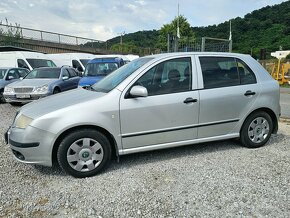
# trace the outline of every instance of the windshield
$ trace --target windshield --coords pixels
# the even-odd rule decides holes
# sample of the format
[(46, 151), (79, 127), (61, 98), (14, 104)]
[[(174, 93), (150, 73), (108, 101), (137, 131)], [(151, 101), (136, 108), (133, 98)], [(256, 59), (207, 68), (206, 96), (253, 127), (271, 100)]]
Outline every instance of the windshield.
[(80, 61), (85, 68), (87, 64), (91, 59), (80, 59)]
[(7, 70), (8, 69), (0, 69), (0, 79), (3, 79)]
[(28, 62), (34, 70), (34, 68), (45, 67), (56, 67), (55, 63), (54, 62), (50, 60), (40, 59), (27, 59)]
[(31, 71), (25, 78), (26, 79), (58, 79), (60, 75), (61, 69), (59, 68), (47, 68), (43, 69), (39, 68), (41, 69), (36, 69)]
[(148, 62), (154, 58), (148, 57), (145, 58), (140, 58), (133, 61), (128, 64), (123, 66), (115, 71), (109, 75), (92, 86), (92, 87), (95, 91), (108, 93), (109, 92), (117, 86), (129, 76), (138, 69)]
[(118, 63), (110, 62), (111, 63), (104, 62), (100, 62), (102, 63), (91, 63), (87, 64), (84, 74), (84, 76), (92, 76), (107, 75), (114, 71), (118, 68)]

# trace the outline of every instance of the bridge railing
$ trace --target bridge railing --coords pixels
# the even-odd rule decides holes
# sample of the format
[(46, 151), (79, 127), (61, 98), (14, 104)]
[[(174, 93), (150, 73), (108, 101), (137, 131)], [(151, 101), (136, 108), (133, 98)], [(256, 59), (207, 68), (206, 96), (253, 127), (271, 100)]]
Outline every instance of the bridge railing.
[(55, 43), (64, 44), (75, 45), (87, 47), (103, 48), (106, 49), (106, 42), (98, 40), (88, 38), (80, 37), (69, 35), (45, 31), (17, 26), (2, 24), (0, 22), (0, 35), (8, 36), (16, 38), (20, 38), (36, 40)]

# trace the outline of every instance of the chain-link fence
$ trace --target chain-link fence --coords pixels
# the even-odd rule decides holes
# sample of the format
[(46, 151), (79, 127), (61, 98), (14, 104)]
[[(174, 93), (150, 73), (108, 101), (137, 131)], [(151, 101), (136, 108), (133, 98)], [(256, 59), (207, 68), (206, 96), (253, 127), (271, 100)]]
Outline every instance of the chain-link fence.
[(169, 40), (168, 43), (168, 47), (167, 52), (232, 52), (232, 40), (223, 39), (206, 37), (202, 37), (200, 40), (192, 41), (194, 42), (187, 41), (183, 41), (176, 39), (178, 38), (173, 38), (173, 40)]
[(16, 39), (21, 39), (21, 38), (41, 41), (57, 43), (62, 44), (74, 45), (87, 47), (100, 48), (106, 48), (106, 42), (98, 40), (81, 37), (79, 37), (68, 35), (50, 32), (46, 31), (38, 30), (27, 28), (22, 28), (24, 27), (10, 25), (0, 24), (0, 36), (10, 37)]

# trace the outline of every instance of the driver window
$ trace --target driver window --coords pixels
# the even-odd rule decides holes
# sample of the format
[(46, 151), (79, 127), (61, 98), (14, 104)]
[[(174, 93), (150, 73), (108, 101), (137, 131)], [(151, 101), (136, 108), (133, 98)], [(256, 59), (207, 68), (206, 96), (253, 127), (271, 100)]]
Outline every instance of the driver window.
[(147, 89), (149, 97), (150, 96), (163, 94), (167, 94), (181, 92), (190, 91), (192, 82), (191, 83), (192, 78), (191, 71), (191, 58), (179, 58), (170, 60), (160, 63), (152, 68), (148, 71), (140, 78), (136, 81), (134, 85), (138, 85), (143, 86)]
[(20, 77), (17, 71), (15, 70), (10, 70), (8, 73), (8, 77), (6, 78), (13, 79), (19, 79)]
[(70, 78), (69, 73), (67, 69), (63, 69), (63, 72), (62, 77), (66, 77)]

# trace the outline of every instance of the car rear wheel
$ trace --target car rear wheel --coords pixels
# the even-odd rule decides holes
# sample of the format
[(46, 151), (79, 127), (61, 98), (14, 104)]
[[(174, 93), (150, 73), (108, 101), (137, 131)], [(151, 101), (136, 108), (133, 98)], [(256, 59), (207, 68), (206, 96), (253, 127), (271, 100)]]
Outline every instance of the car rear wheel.
[(0, 90), (0, 103), (5, 103), (6, 102), (4, 97), (3, 94), (3, 90)]
[(106, 167), (110, 161), (111, 155), (111, 147), (109, 142), (107, 138), (101, 133), (95, 130), (89, 129), (83, 129), (72, 132), (64, 138), (60, 145), (58, 149), (57, 156), (58, 163), (65, 172), (75, 177), (80, 178), (94, 176)]
[(269, 139), (273, 130), (273, 123), (271, 118), (268, 113), (261, 111), (259, 111), (252, 114), (248, 117), (244, 123), (243, 127), (242, 127), (240, 139), (242, 145), (249, 148), (257, 148), (263, 146)]
[(58, 88), (56, 88), (53, 90), (53, 94), (56, 94), (61, 92), (62, 91)]

